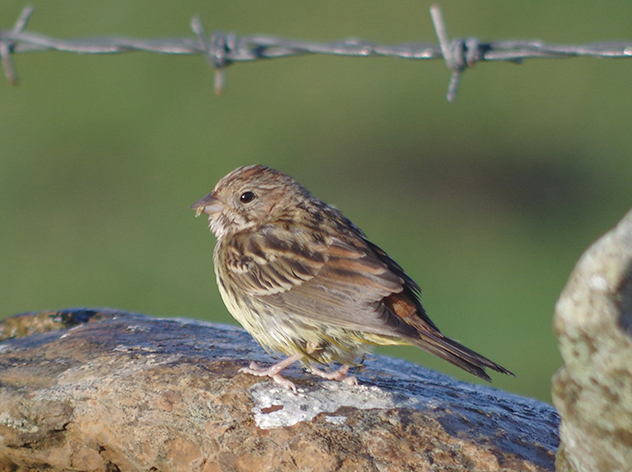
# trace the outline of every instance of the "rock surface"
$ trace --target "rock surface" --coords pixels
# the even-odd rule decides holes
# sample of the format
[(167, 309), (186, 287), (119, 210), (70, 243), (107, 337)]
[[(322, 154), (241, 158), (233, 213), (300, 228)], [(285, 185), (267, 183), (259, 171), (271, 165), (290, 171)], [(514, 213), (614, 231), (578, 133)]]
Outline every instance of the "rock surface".
[(632, 210), (618, 225), (589, 248), (578, 262), (556, 305), (555, 328), (564, 365), (554, 377), (553, 400), (562, 418), (560, 431), (561, 443), (557, 459), (557, 470), (581, 472), (628, 472), (632, 470)]
[(467, 384), (409, 363), (377, 356), (359, 374), (360, 387), (313, 378), (294, 366), (287, 373), (302, 391), (296, 396), (268, 380), (236, 372), (251, 361), (273, 362), (242, 329), (183, 319), (158, 319), (110, 310), (67, 310), (60, 312), (19, 315), (3, 323), (4, 335), (30, 334), (0, 342), (0, 471), (9, 471), (275, 471), (553, 471), (559, 418), (551, 406), (489, 388)]

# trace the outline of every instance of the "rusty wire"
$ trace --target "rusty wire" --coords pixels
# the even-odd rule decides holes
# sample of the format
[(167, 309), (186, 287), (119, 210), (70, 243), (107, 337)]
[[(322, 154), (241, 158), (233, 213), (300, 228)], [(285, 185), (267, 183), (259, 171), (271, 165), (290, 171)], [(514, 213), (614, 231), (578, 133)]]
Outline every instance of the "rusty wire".
[(141, 51), (165, 54), (192, 55), (204, 55), (207, 61), (216, 71), (215, 90), (219, 95), (224, 85), (223, 70), (232, 63), (310, 54), (321, 54), (360, 57), (370, 57), (381, 56), (408, 59), (443, 59), (452, 74), (447, 95), (448, 102), (454, 101), (462, 73), (477, 62), (488, 61), (507, 61), (517, 63), (533, 58), (564, 58), (582, 56), (609, 58), (623, 58), (632, 56), (632, 42), (600, 43), (582, 46), (546, 44), (540, 41), (511, 41), (481, 42), (475, 38), (450, 40), (439, 6), (433, 5), (430, 12), (439, 44), (411, 43), (388, 46), (378, 45), (358, 39), (351, 39), (327, 43), (292, 40), (263, 35), (241, 36), (219, 32), (207, 35), (199, 17), (193, 17), (190, 26), (196, 37), (145, 40), (121, 37), (94, 37), (75, 39), (60, 39), (25, 31), (27, 23), (34, 10), (32, 6), (25, 7), (11, 30), (0, 30), (0, 57), (5, 74), (9, 82), (14, 85), (19, 81), (12, 59), (12, 55), (27, 52), (52, 50), (83, 54), (113, 54), (126, 52)]

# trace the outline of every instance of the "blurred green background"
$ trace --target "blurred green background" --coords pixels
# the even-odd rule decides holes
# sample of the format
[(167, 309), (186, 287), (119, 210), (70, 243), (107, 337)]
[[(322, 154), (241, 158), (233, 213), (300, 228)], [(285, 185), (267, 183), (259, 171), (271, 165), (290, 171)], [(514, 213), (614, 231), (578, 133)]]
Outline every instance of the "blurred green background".
[[(337, 206), (406, 269), (423, 288), (427, 311), (444, 332), (516, 372), (516, 379), (494, 376), (495, 387), (549, 401), (550, 377), (561, 364), (551, 326), (554, 304), (577, 258), (591, 242), (614, 225), (630, 207), (632, 61), (588, 58), (481, 64), (466, 72), (455, 104), (444, 100), (450, 74), (441, 61), (309, 56), (234, 65), (226, 70), (227, 85), (221, 98), (213, 94), (213, 73), (203, 58), (136, 53), (111, 56), (87, 56), (48, 52), (17, 55), (14, 60), (22, 83), (16, 88), (0, 80), (0, 318), (20, 312), (80, 306), (117, 308), (165, 317), (181, 316), (233, 323), (219, 297), (212, 269), (213, 237), (187, 207), (212, 189), (218, 179), (239, 165), (263, 163), (290, 173), (320, 198)], [(80, 3), (74, 0), (34, 0), (35, 12), (27, 30), (62, 38), (119, 35), (146, 38), (193, 36), (188, 27), (191, 16), (199, 14), (207, 29), (320, 41), (357, 37), (378, 43), (435, 42), (427, 1), (322, 0), (317, 2), (277, 1), (119, 0)], [(573, 45), (631, 39), (632, 2), (548, 1), (518, 2), (472, 0), (440, 2), (451, 37), (475, 36), (483, 40), (534, 39)], [(379, 353), (407, 358), (470, 382), (476, 379), (414, 348), (385, 348)], [(26, 2), (5, 0), (0, 5), (0, 27), (9, 28)]]

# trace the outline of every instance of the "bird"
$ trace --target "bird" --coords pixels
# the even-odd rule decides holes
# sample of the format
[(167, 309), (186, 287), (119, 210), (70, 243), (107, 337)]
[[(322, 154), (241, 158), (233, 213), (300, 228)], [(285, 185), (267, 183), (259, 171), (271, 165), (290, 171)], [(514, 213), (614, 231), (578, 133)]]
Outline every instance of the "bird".
[[(207, 214), (209, 228), (216, 238), (213, 259), (218, 288), (228, 311), (267, 352), (288, 357), (269, 367), (263, 367), (254, 362), (239, 371), (253, 375), (269, 377), (286, 389), (298, 392), (295, 384), (280, 373), (290, 365), (299, 360), (313, 375), (354, 385), (358, 381), (348, 372), (377, 345), (414, 345), (486, 381), (492, 381), (486, 369), (513, 376), (510, 371), (443, 334), (427, 314), (421, 303), (421, 288), (386, 252), (369, 240), (365, 234), (336, 208), (318, 199), (293, 178), (282, 172), (263, 165), (248, 165), (236, 169), (219, 180), (211, 193), (191, 205), (197, 216)], [(341, 365), (336, 371), (330, 368), (332, 363)]]

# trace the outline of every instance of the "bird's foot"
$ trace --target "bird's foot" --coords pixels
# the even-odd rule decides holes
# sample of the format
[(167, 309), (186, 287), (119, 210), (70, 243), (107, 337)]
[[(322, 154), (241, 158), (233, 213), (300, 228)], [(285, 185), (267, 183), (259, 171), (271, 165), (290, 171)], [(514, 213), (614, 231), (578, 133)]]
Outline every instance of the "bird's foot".
[(240, 372), (262, 377), (269, 377), (284, 388), (290, 390), (294, 393), (298, 393), (298, 390), (294, 383), (280, 375), (280, 372), (293, 363), (301, 358), (301, 355), (293, 355), (267, 368), (259, 366), (256, 362), (252, 362), (249, 367), (239, 369)]
[(335, 371), (331, 372), (326, 372), (315, 367), (310, 367), (310, 372), (313, 374), (326, 379), (331, 380), (339, 381), (352, 386), (359, 385), (356, 377), (352, 376), (348, 376), (348, 372), (351, 367), (350, 365), (344, 365)]

